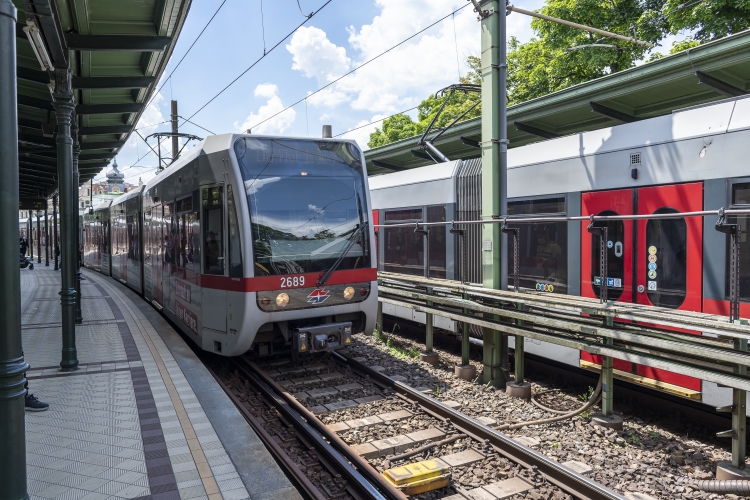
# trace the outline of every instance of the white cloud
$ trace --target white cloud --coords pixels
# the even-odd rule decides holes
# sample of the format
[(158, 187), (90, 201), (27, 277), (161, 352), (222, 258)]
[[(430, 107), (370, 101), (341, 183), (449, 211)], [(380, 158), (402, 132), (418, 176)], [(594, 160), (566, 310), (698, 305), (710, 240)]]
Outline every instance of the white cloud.
[[(382, 126), (382, 121), (377, 121), (383, 119), (385, 115), (375, 115), (369, 120), (363, 120), (358, 123), (343, 135), (342, 138), (355, 140), (359, 146), (363, 151), (369, 149), (367, 144), (371, 133), (374, 132), (376, 127)], [(376, 121), (378, 123), (371, 123)]]
[(345, 48), (337, 46), (328, 40), (326, 33), (320, 29), (312, 26), (299, 28), (292, 37), (286, 48), (293, 56), (293, 64), (292, 69), (302, 71), (306, 77), (315, 77), (320, 86), (330, 82), (348, 70), (352, 61), (347, 57)]
[[(235, 121), (235, 126), (238, 130), (243, 131), (252, 128), (253, 133), (281, 134), (293, 123), (296, 118), (296, 111), (291, 108), (266, 121), (265, 120), (279, 112), (285, 107), (280, 97), (278, 97), (278, 86), (270, 83), (259, 84), (255, 89), (254, 94), (257, 97), (262, 97), (267, 99), (267, 104), (260, 106), (257, 113), (252, 111), (243, 124), (239, 125)], [(256, 126), (259, 122), (265, 122), (260, 125)]]
[(321, 121), (325, 121), (331, 116), (326, 113), (324, 113), (320, 116), (319, 120)]

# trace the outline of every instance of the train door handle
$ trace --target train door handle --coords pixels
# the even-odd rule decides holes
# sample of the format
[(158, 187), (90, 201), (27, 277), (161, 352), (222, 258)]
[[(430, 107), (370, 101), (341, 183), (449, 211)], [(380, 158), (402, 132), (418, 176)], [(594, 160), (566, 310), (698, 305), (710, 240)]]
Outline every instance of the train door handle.
[(642, 285), (638, 285), (637, 289), (638, 293), (644, 293), (645, 289), (644, 285), (640, 284)]

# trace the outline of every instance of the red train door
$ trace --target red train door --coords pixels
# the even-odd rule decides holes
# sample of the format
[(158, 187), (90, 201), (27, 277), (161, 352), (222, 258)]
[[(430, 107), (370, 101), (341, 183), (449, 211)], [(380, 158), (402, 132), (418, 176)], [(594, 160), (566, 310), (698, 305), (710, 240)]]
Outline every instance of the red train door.
[[(608, 222), (609, 234), (608, 276), (610, 287), (608, 293), (610, 300), (696, 311), (702, 311), (702, 218), (689, 218), (612, 221)], [(685, 184), (582, 194), (582, 215), (659, 214), (700, 211), (703, 205), (703, 183)], [(594, 238), (586, 229), (588, 222), (584, 222), (582, 230), (582, 296), (598, 297), (599, 291), (596, 280), (599, 268), (598, 253), (598, 238)], [(701, 390), (701, 380), (666, 371), (614, 360), (616, 369), (697, 391)], [(600, 358), (583, 352), (580, 359), (600, 364)]]
[[(702, 217), (672, 219), (655, 219), (638, 221), (638, 245), (636, 255), (636, 302), (640, 304), (653, 305), (683, 310), (702, 311)], [(660, 214), (701, 211), (703, 207), (703, 184), (697, 183), (642, 188), (638, 190), (638, 214)], [(638, 365), (636, 373), (649, 378), (699, 391), (701, 387), (701, 380), (666, 371)]]

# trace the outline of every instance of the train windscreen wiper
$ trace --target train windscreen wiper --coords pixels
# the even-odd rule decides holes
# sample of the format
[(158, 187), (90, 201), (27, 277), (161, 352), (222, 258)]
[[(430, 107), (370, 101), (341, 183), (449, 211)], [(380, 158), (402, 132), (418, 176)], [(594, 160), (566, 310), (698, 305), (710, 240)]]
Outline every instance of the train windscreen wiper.
[(363, 223), (359, 224), (357, 228), (348, 239), (346, 246), (332, 266), (328, 268), (320, 279), (318, 280), (317, 285), (321, 286), (325, 284), (335, 270), (337, 269), (356, 241), (357, 236), (362, 233), (368, 224), (368, 221), (364, 221)]

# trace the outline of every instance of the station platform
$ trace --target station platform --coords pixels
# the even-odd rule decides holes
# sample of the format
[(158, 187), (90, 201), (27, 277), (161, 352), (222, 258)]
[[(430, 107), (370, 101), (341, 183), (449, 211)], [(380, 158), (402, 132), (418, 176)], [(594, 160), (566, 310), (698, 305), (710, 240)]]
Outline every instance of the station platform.
[(115, 498), (164, 499), (278, 499), (301, 498), (266, 448), (210, 374), (167, 321), (135, 293), (114, 280), (84, 269), (81, 285), (83, 321), (76, 329), (79, 370), (65, 373), (59, 370), (62, 343), (59, 272), (38, 264), (35, 270), (21, 270), (23, 348), (25, 357), (31, 368), (27, 374), (30, 392), (51, 406), (44, 412), (26, 412), (26, 434), (28, 493), (32, 499), (96, 499)]

